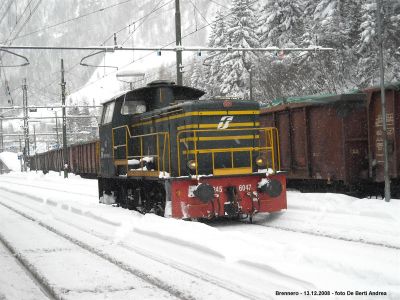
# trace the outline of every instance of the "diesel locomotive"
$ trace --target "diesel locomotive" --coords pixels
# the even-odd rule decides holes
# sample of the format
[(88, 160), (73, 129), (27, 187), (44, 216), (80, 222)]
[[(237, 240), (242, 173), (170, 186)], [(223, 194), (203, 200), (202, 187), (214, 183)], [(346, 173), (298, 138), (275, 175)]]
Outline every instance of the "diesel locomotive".
[(204, 95), (203, 91), (165, 81), (155, 81), (144, 87), (123, 93), (103, 103), (103, 110), (99, 126), (99, 134), (100, 138), (98, 184), (100, 201), (104, 202), (109, 199), (124, 207), (145, 213), (150, 212), (175, 218), (188, 219), (210, 219), (218, 217), (238, 218), (246, 216), (250, 218), (258, 212), (273, 212), (287, 208), (285, 175), (280, 170), (279, 136), (275, 127), (260, 127), (260, 108), (257, 102), (229, 98), (199, 99)]

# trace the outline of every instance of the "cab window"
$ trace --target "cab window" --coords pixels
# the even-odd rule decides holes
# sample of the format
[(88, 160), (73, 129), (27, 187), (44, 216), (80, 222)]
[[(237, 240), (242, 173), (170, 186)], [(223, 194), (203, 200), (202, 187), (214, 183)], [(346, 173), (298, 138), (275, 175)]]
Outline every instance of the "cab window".
[(112, 121), (112, 117), (113, 115), (115, 102), (109, 102), (111, 103), (107, 104), (103, 110), (103, 115), (102, 124), (106, 124), (111, 122)]
[(146, 106), (144, 101), (124, 101), (121, 110), (121, 114), (126, 115), (138, 114), (146, 112)]

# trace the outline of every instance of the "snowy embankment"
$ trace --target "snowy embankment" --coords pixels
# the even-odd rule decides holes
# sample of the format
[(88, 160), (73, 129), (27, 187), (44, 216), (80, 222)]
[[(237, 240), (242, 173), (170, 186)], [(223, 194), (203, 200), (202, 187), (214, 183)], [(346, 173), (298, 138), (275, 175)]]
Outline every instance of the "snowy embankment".
[(19, 159), (18, 158), (18, 154), (13, 152), (0, 152), (0, 161), (2, 161), (9, 170), (14, 171), (20, 171), (21, 169), (21, 163)]
[(290, 230), (351, 241), (357, 241), (372, 244), (383, 245), (400, 249), (400, 220), (399, 216), (400, 210), (400, 201), (395, 199), (388, 203), (382, 200), (374, 199), (360, 199), (341, 194), (323, 193), (302, 193), (295, 191), (288, 192), (288, 199), (289, 207), (287, 212), (280, 213), (258, 218), (256, 223), (261, 225), (284, 230)]
[[(400, 249), (399, 227), (400, 203), (397, 199), (389, 203), (374, 199), (358, 199), (342, 195), (330, 194), (303, 194), (296, 192), (288, 192), (288, 210), (277, 214), (261, 214), (257, 216), (253, 225), (235, 222), (218, 222), (207, 224), (162, 218), (149, 214), (144, 216), (137, 213), (119, 208), (98, 204), (96, 180), (85, 180), (73, 175), (65, 180), (54, 172), (45, 176), (40, 173), (25, 173), (16, 173), (0, 176), (0, 204), (10, 206), (59, 231), (112, 258), (120, 264), (136, 269), (191, 297), (199, 299), (218, 298), (240, 298), (267, 299), (276, 297), (276, 291), (288, 292), (329, 291), (332, 298), (342, 299), (346, 297), (334, 293), (345, 291), (379, 291), (387, 293), (382, 299), (398, 299), (400, 295)], [(380, 299), (380, 297), (367, 295), (356, 299)], [(0, 233), (5, 230), (0, 221)]]

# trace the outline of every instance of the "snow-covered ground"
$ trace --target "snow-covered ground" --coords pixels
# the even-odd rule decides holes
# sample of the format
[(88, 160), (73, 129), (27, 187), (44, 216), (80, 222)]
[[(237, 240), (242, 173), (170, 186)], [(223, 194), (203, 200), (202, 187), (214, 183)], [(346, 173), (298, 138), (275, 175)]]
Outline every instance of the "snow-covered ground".
[(19, 159), (18, 158), (18, 154), (13, 152), (0, 152), (0, 161), (1, 161), (6, 165), (9, 170), (16, 171), (20, 171), (21, 169), (21, 163)]
[[(400, 200), (393, 200), (389, 203), (375, 199), (359, 199), (337, 194), (304, 194), (294, 191), (288, 192), (288, 211), (272, 214), (258, 214), (254, 224), (229, 221), (218, 221), (207, 224), (162, 218), (151, 214), (144, 215), (131, 211), (98, 203), (96, 181), (83, 179), (73, 175), (64, 180), (58, 173), (45, 174), (33, 172), (0, 175), (0, 245), (5, 242), (10, 250), (0, 249), (0, 269), (7, 272), (0, 275), (0, 299), (42, 299), (46, 293), (67, 299), (175, 298), (188, 299), (283, 299), (287, 298), (336, 299), (400, 299)], [(278, 291), (300, 293), (294, 296), (277, 295)], [(37, 287), (37, 281), (44, 283), (44, 294)], [(381, 296), (369, 295), (370, 291), (387, 293)], [(18, 263), (12, 259), (12, 254), (18, 259)], [(356, 292), (368, 294), (356, 296)]]

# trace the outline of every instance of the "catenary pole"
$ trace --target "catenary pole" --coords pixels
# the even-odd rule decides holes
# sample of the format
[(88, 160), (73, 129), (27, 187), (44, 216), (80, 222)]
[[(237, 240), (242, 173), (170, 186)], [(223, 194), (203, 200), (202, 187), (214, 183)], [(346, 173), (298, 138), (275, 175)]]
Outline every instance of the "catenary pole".
[(37, 148), (36, 133), (36, 128), (35, 124), (33, 124), (34, 138), (34, 152), (36, 155)]
[[(19, 137), (19, 149), (20, 151), (18, 152), (22, 153), (22, 144), (21, 137)], [(20, 167), (21, 172), (23, 172), (23, 166), (22, 159), (18, 159), (20, 160), (21, 169)]]
[(251, 66), (251, 68), (249, 70), (249, 94), (250, 100), (253, 100), (253, 81), (252, 83), (253, 79), (253, 68), (255, 67)]
[(34, 135), (34, 145), (35, 149), (34, 153), (35, 157), (35, 170), (37, 174), (37, 172), (37, 147), (36, 132), (36, 127), (37, 126), (33, 125)]
[(59, 137), (58, 126), (58, 122), (57, 111), (54, 111), (55, 115), (55, 119), (56, 125), (55, 130), (56, 128), (56, 134), (57, 150), (60, 146)]
[(4, 150), (4, 145), (3, 130), (3, 120), (1, 119), (1, 115), (0, 118), (0, 135), (1, 133), (0, 141), (1, 145), (0, 143), (1, 147), (0, 152), (3, 152)]
[(382, 122), (384, 157), (384, 176), (385, 186), (384, 191), (385, 197), (385, 201), (389, 202), (391, 197), (390, 190), (389, 168), (388, 153), (387, 125), (386, 106), (385, 92), (384, 79), (384, 65), (383, 50), (384, 44), (382, 30), (382, 19), (381, 15), (382, 5), (382, 0), (377, 0), (377, 18), (378, 28), (379, 50), (380, 77), (381, 99)]
[(30, 154), (29, 147), (30, 149), (29, 143), (29, 139), (28, 110), (28, 101), (27, 90), (27, 86), (26, 77), (23, 81), (22, 89), (23, 91), (23, 104), (24, 110), (23, 108), (24, 122), (24, 171), (27, 171), (27, 161)]
[(61, 60), (61, 87), (62, 107), (62, 118), (63, 122), (62, 126), (63, 134), (63, 160), (64, 178), (68, 178), (68, 164), (67, 160), (68, 156), (67, 149), (67, 145), (66, 124), (66, 113), (65, 102), (66, 98), (65, 91), (66, 84), (64, 78), (64, 62), (62, 58)]
[(182, 46), (181, 33), (181, 24), (180, 5), (179, 0), (175, 0), (175, 19), (176, 39), (176, 48), (177, 46), (176, 53), (176, 66), (177, 78), (177, 82), (178, 86), (183, 84), (182, 73), (182, 67), (183, 69), (182, 62), (182, 52), (183, 51), (178, 48)]

